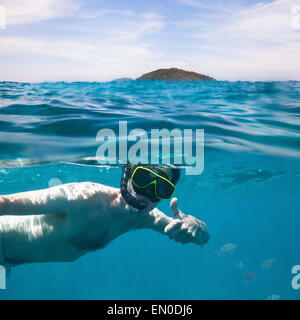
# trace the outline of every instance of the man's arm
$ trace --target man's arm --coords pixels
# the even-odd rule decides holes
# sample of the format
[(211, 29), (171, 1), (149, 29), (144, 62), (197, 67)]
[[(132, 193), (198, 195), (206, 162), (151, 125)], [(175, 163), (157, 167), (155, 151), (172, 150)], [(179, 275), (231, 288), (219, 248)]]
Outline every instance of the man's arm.
[(94, 191), (93, 184), (87, 183), (72, 183), (54, 187), (47, 189), (26, 192), (14, 194), (0, 196), (0, 215), (38, 215), (45, 214), (68, 213), (68, 209), (72, 202), (76, 201), (77, 205), (92, 195)]
[(142, 220), (140, 227), (149, 228), (166, 235), (171, 239), (184, 244), (192, 242), (198, 245), (202, 246), (208, 242), (210, 237), (209, 232), (204, 222), (192, 216), (186, 215), (181, 212), (177, 207), (177, 199), (173, 198), (170, 204), (171, 210), (172, 210), (173, 218), (169, 217), (162, 212), (156, 208), (146, 214)]

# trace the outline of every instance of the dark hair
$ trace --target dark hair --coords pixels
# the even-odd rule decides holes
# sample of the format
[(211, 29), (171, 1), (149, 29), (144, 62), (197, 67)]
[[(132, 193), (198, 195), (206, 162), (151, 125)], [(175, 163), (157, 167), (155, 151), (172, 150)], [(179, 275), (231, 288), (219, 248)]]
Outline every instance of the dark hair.
[(172, 170), (172, 176), (171, 181), (174, 185), (177, 184), (178, 180), (179, 182), (180, 176), (180, 168), (171, 168)]

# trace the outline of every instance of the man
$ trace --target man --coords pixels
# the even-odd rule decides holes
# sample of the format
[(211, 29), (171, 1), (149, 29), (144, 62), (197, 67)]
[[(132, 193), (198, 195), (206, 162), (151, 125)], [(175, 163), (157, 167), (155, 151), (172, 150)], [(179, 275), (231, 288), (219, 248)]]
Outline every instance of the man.
[(124, 166), (120, 189), (90, 182), (72, 183), (58, 186), (47, 189), (8, 195), (0, 196), (0, 265), (9, 266), (25, 263), (74, 261), (90, 251), (103, 248), (114, 239), (128, 231), (140, 228), (152, 229), (168, 236), (178, 242), (184, 243), (193, 242), (202, 246), (209, 240), (209, 234), (205, 223), (191, 216), (183, 214), (177, 207), (177, 199), (173, 198), (170, 203), (173, 219), (167, 216), (155, 207), (160, 200), (171, 198), (175, 189), (175, 185), (179, 179), (179, 169), (137, 165)]

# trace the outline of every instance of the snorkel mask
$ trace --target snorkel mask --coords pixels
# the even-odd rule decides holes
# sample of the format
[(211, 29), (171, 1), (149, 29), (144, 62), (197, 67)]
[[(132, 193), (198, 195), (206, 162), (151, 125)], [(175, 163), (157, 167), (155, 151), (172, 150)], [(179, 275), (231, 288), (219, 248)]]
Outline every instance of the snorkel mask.
[(128, 181), (130, 180), (132, 184), (134, 190), (137, 195), (141, 195), (145, 197), (154, 203), (163, 200), (170, 199), (175, 191), (175, 185), (179, 178), (180, 173), (178, 169), (173, 169), (172, 173), (172, 179), (170, 179), (166, 173), (162, 170), (155, 167), (148, 168), (145, 166), (139, 165), (137, 166), (127, 166), (123, 168), (123, 171), (121, 183), (121, 191), (122, 195), (127, 203), (137, 209), (140, 210), (144, 209), (147, 205), (147, 202), (136, 197), (136, 196), (131, 194), (128, 190)]

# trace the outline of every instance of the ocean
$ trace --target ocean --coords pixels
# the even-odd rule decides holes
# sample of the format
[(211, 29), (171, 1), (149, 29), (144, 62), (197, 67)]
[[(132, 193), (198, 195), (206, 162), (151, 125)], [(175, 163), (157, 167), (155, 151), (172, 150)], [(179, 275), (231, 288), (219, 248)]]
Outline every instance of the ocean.
[[(148, 131), (152, 128), (204, 129), (204, 172), (200, 175), (185, 175), (183, 171), (175, 192), (180, 210), (206, 222), (211, 234), (210, 242), (203, 248), (192, 244), (181, 245), (151, 230), (139, 230), (122, 235), (103, 249), (86, 255), (72, 263), (40, 263), (15, 266), (7, 279), (6, 290), (0, 290), (0, 299), (278, 299), (300, 299), (300, 291), (292, 287), (292, 267), (300, 264), (300, 214), (300, 82), (175, 82), (151, 81), (124, 81), (103, 83), (93, 82), (20, 83), (0, 82), (0, 195), (45, 188), (61, 183), (91, 181), (115, 187), (120, 186), (121, 170), (120, 166), (100, 167), (91, 160), (95, 157), (99, 144), (96, 140), (97, 132), (103, 128), (117, 129), (120, 121), (127, 121), (129, 129), (142, 128)], [(158, 208), (171, 217), (169, 200), (159, 203)]]

